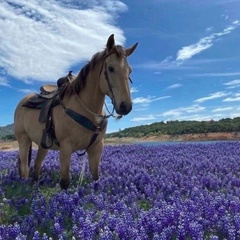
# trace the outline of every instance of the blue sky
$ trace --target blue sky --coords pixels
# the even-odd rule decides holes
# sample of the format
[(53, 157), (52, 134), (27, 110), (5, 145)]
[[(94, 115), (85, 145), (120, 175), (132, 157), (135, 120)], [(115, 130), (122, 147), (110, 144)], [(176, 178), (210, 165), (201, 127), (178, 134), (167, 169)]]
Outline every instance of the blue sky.
[(92, 56), (95, 52), (102, 51), (110, 34), (114, 33), (116, 42), (127, 47), (139, 42), (138, 47), (133, 55), (129, 57), (129, 62), (134, 71), (131, 76), (134, 83), (131, 85), (133, 104), (133, 111), (119, 121), (109, 120), (108, 132), (118, 131), (125, 128), (162, 121), (181, 120), (218, 120), (222, 118), (240, 117), (240, 0), (150, 0), (146, 1), (134, 0), (129, 1), (97, 0), (52, 0), (48, 1), (34, 0), (6, 0), (0, 2), (0, 27), (1, 31), (0, 40), (0, 127), (13, 123), (13, 116), (16, 105), (24, 95), (30, 92), (38, 92), (39, 87), (45, 83), (54, 83), (58, 78), (67, 74), (70, 69), (76, 74)]

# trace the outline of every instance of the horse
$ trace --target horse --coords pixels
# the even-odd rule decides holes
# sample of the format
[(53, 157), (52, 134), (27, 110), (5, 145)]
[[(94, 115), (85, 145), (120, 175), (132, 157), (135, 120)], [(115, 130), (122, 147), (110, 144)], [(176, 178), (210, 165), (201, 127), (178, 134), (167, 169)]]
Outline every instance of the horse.
[(32, 93), (24, 97), (18, 104), (15, 110), (14, 117), (14, 127), (15, 135), (19, 145), (19, 174), (22, 179), (29, 178), (31, 156), (32, 146), (32, 142), (38, 145), (38, 149), (33, 168), (33, 177), (35, 181), (38, 181), (42, 163), (49, 149), (54, 150), (59, 150), (60, 162), (60, 178), (59, 182), (61, 189), (67, 189), (70, 184), (70, 174), (71, 154), (79, 150), (86, 150), (88, 157), (89, 169), (94, 181), (99, 179), (99, 162), (100, 164), (104, 143), (104, 138), (107, 127), (107, 118), (114, 115), (111, 113), (107, 116), (103, 109), (105, 96), (110, 98), (113, 106), (113, 110), (121, 117), (131, 112), (132, 108), (132, 103), (129, 82), (132, 69), (128, 64), (127, 57), (131, 55), (137, 47), (137, 43), (128, 48), (115, 44), (114, 33), (108, 38), (105, 50), (95, 53), (92, 58), (80, 71), (76, 77), (68, 76), (63, 89), (56, 99), (59, 100), (50, 109), (51, 114), (50, 118), (52, 135), (56, 141), (47, 146), (41, 144), (41, 140), (43, 136), (45, 124), (39, 120), (41, 113), (41, 109), (27, 107), (27, 103), (37, 95)]

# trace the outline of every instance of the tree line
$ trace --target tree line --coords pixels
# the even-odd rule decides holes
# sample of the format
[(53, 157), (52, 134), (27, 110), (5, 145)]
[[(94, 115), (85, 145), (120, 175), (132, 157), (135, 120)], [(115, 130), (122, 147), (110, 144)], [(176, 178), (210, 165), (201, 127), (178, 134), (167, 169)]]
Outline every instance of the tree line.
[(106, 138), (119, 137), (133, 137), (137, 138), (149, 136), (172, 135), (186, 134), (203, 133), (226, 132), (236, 132), (240, 131), (240, 117), (231, 119), (227, 118), (216, 121), (213, 120), (209, 121), (181, 121), (175, 120), (177, 121), (158, 122), (147, 125), (143, 125), (124, 129), (117, 132), (111, 133), (106, 135)]
[[(134, 127), (124, 129), (117, 132), (106, 134), (106, 138), (120, 137), (133, 137), (137, 138), (150, 136), (173, 135), (186, 134), (203, 133), (226, 132), (240, 132), (240, 117), (232, 118), (227, 118), (216, 121), (213, 120), (209, 121), (177, 121), (179, 120), (163, 122), (157, 122), (147, 125), (142, 125)], [(4, 134), (0, 135), (0, 139), (5, 140), (16, 140), (15, 136), (13, 132), (13, 125), (7, 125), (7, 132), (4, 126)]]

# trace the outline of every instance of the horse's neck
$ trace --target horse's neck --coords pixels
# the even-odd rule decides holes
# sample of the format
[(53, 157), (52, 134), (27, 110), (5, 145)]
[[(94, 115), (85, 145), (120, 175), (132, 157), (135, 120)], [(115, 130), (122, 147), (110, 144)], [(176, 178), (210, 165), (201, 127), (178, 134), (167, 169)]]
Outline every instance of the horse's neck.
[(80, 91), (79, 96), (79, 97), (88, 109), (93, 112), (97, 114), (101, 114), (104, 102), (104, 94), (100, 91), (99, 80), (99, 76), (98, 71), (94, 71), (98, 73), (96, 74), (93, 73), (95, 72), (90, 72), (88, 75), (86, 82), (86, 86)]
[(104, 94), (100, 91), (99, 82), (99, 71), (98, 67), (95, 67), (94, 71), (90, 72), (89, 73), (86, 80), (86, 84), (84, 88), (79, 91), (81, 92), (77, 95), (73, 95), (71, 99), (69, 99), (68, 106), (68, 107), (73, 109), (78, 112), (85, 115), (85, 116), (91, 118), (89, 119), (94, 118), (94, 114), (102, 114), (102, 110), (104, 102)]

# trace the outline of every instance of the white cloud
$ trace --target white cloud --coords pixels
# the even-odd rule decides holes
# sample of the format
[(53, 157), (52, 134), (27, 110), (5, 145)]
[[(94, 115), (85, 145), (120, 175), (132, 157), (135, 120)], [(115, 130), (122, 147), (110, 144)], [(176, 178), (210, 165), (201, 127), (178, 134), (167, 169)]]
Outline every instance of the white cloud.
[(236, 102), (240, 101), (240, 96), (236, 94), (235, 97), (230, 97), (223, 100), (223, 102)]
[(182, 86), (182, 84), (174, 84), (169, 86), (168, 85), (167, 89), (173, 89), (178, 88)]
[(2, 77), (0, 77), (0, 84), (1, 86), (10, 87), (10, 85), (6, 78)]
[(199, 105), (195, 104), (187, 107), (181, 107), (167, 111), (161, 114), (160, 116), (167, 117), (171, 116), (172, 117), (179, 117), (183, 115), (185, 115), (191, 113), (201, 112), (205, 110), (205, 109), (206, 108)]
[(224, 117), (220, 114), (208, 115), (192, 114), (194, 115), (184, 115), (178, 118), (177, 119), (177, 120), (182, 121), (203, 121), (218, 120)]
[[(192, 65), (190, 66), (182, 66), (182, 63), (187, 60), (191, 58), (195, 55), (201, 53), (201, 52), (210, 48), (215, 44), (213, 43), (217, 41), (223, 36), (229, 34), (238, 27), (240, 26), (240, 22), (238, 20), (234, 20), (229, 26), (225, 27), (222, 31), (213, 33), (210, 33), (213, 29), (213, 27), (206, 28), (206, 32), (210, 34), (209, 35), (200, 39), (200, 40), (193, 44), (188, 45), (183, 47), (178, 51), (176, 55), (176, 59), (174, 60), (172, 56), (170, 56), (166, 57), (163, 61), (159, 62), (149, 62), (140, 64), (134, 67), (151, 69), (168, 70), (173, 70), (177, 69), (180, 70), (189, 69), (193, 69), (197, 67)], [(213, 62), (220, 61), (224, 61), (227, 59), (208, 59), (206, 60), (199, 60), (195, 61), (196, 64), (200, 63)], [(206, 74), (192, 74), (192, 76), (203, 76)], [(155, 74), (161, 74), (162, 72), (160, 71), (156, 71)], [(239, 75), (239, 73), (233, 73), (234, 76), (236, 74)], [(224, 73), (226, 75), (230, 73)]]
[(21, 92), (26, 94), (35, 92), (39, 92), (33, 89), (18, 89), (18, 92)]
[(231, 72), (225, 73), (227, 72), (221, 73), (222, 72), (218, 73), (206, 73), (194, 74), (190, 74), (187, 76), (198, 77), (218, 77), (233, 76), (240, 76), (240, 72)]
[(199, 103), (200, 103), (211, 100), (227, 96), (229, 93), (223, 92), (215, 92), (217, 93), (213, 93), (206, 97), (200, 98), (195, 100), (194, 102)]
[(89, 60), (94, 53), (103, 49), (110, 34), (115, 33), (117, 44), (123, 44), (125, 40), (122, 30), (114, 24), (119, 12), (127, 10), (127, 6), (121, 2), (112, 0), (100, 1), (70, 1), (64, 0), (60, 1), (18, 0), (0, 1), (0, 28), (2, 33), (0, 36), (0, 66), (9, 75), (24, 81), (30, 81), (34, 80), (45, 81), (56, 81), (61, 76), (67, 73), (73, 65), (79, 64), (79, 62)]
[(144, 98), (146, 97), (138, 97), (134, 99), (133, 98), (133, 103), (136, 104), (148, 104), (155, 101), (162, 100), (168, 98), (172, 97), (171, 96), (167, 96), (159, 97), (158, 98), (151, 96), (147, 96), (149, 97)]
[[(160, 62), (153, 62), (155, 61), (146, 62), (134, 65), (133, 67), (136, 68), (156, 69), (163, 70), (177, 70), (175, 69), (182, 70), (189, 69), (193, 69), (196, 67), (188, 66), (183, 66), (178, 63), (180, 62), (172, 61), (171, 62), (171, 58), (167, 57), (166, 59)], [(154, 74), (162, 74), (162, 72), (160, 71), (155, 71)]]
[(134, 110), (138, 112), (148, 110), (148, 107), (143, 105), (143, 106), (139, 108), (135, 108)]
[(138, 92), (138, 89), (134, 87), (131, 87), (130, 92), (133, 93)]
[[(193, 59), (187, 64), (180, 64), (183, 62), (176, 61), (172, 61), (171, 58), (167, 57), (166, 59), (160, 62), (153, 62), (155, 61), (146, 62), (134, 65), (134, 68), (140, 68), (156, 70), (158, 71), (154, 71), (154, 74), (163, 74), (164, 69), (165, 70), (192, 70), (199, 69), (199, 64), (204, 65), (212, 63), (224, 62), (229, 61), (236, 61), (239, 59), (233, 58), (225, 58), (217, 59), (219, 58), (199, 59)], [(204, 74), (205, 73), (201, 74), (188, 74), (191, 76), (198, 76), (207, 75), (208, 73)], [(240, 75), (239, 73), (234, 73), (232, 74), (236, 74)], [(214, 73), (209, 73), (210, 74), (216, 74)], [(221, 74), (223, 73), (218, 73)]]
[(213, 27), (208, 27), (204, 30), (207, 32), (211, 32), (213, 29)]
[(146, 121), (153, 120), (157, 118), (152, 115), (146, 115), (148, 116), (136, 117), (130, 120), (131, 121), (135, 122)]
[(226, 85), (228, 89), (230, 89), (240, 87), (240, 79), (235, 79), (237, 80), (233, 80), (225, 83), (223, 84)]
[(194, 44), (187, 46), (183, 47), (182, 49), (178, 51), (176, 60), (179, 61), (184, 61), (191, 58), (192, 57), (197, 54), (211, 47), (213, 44), (212, 42), (214, 38), (212, 37), (214, 36), (210, 36), (201, 39), (195, 44)]
[(233, 110), (233, 107), (220, 107), (222, 108), (217, 108), (211, 111), (214, 112), (223, 112)]
[(219, 37), (229, 34), (240, 25), (238, 20), (235, 21), (233, 21), (230, 26), (228, 26), (222, 31), (217, 33), (213, 33), (206, 37), (201, 38), (199, 41), (194, 44), (182, 47), (177, 53), (176, 61), (183, 61), (187, 60), (191, 58), (195, 55), (213, 46), (214, 41), (219, 39)]

